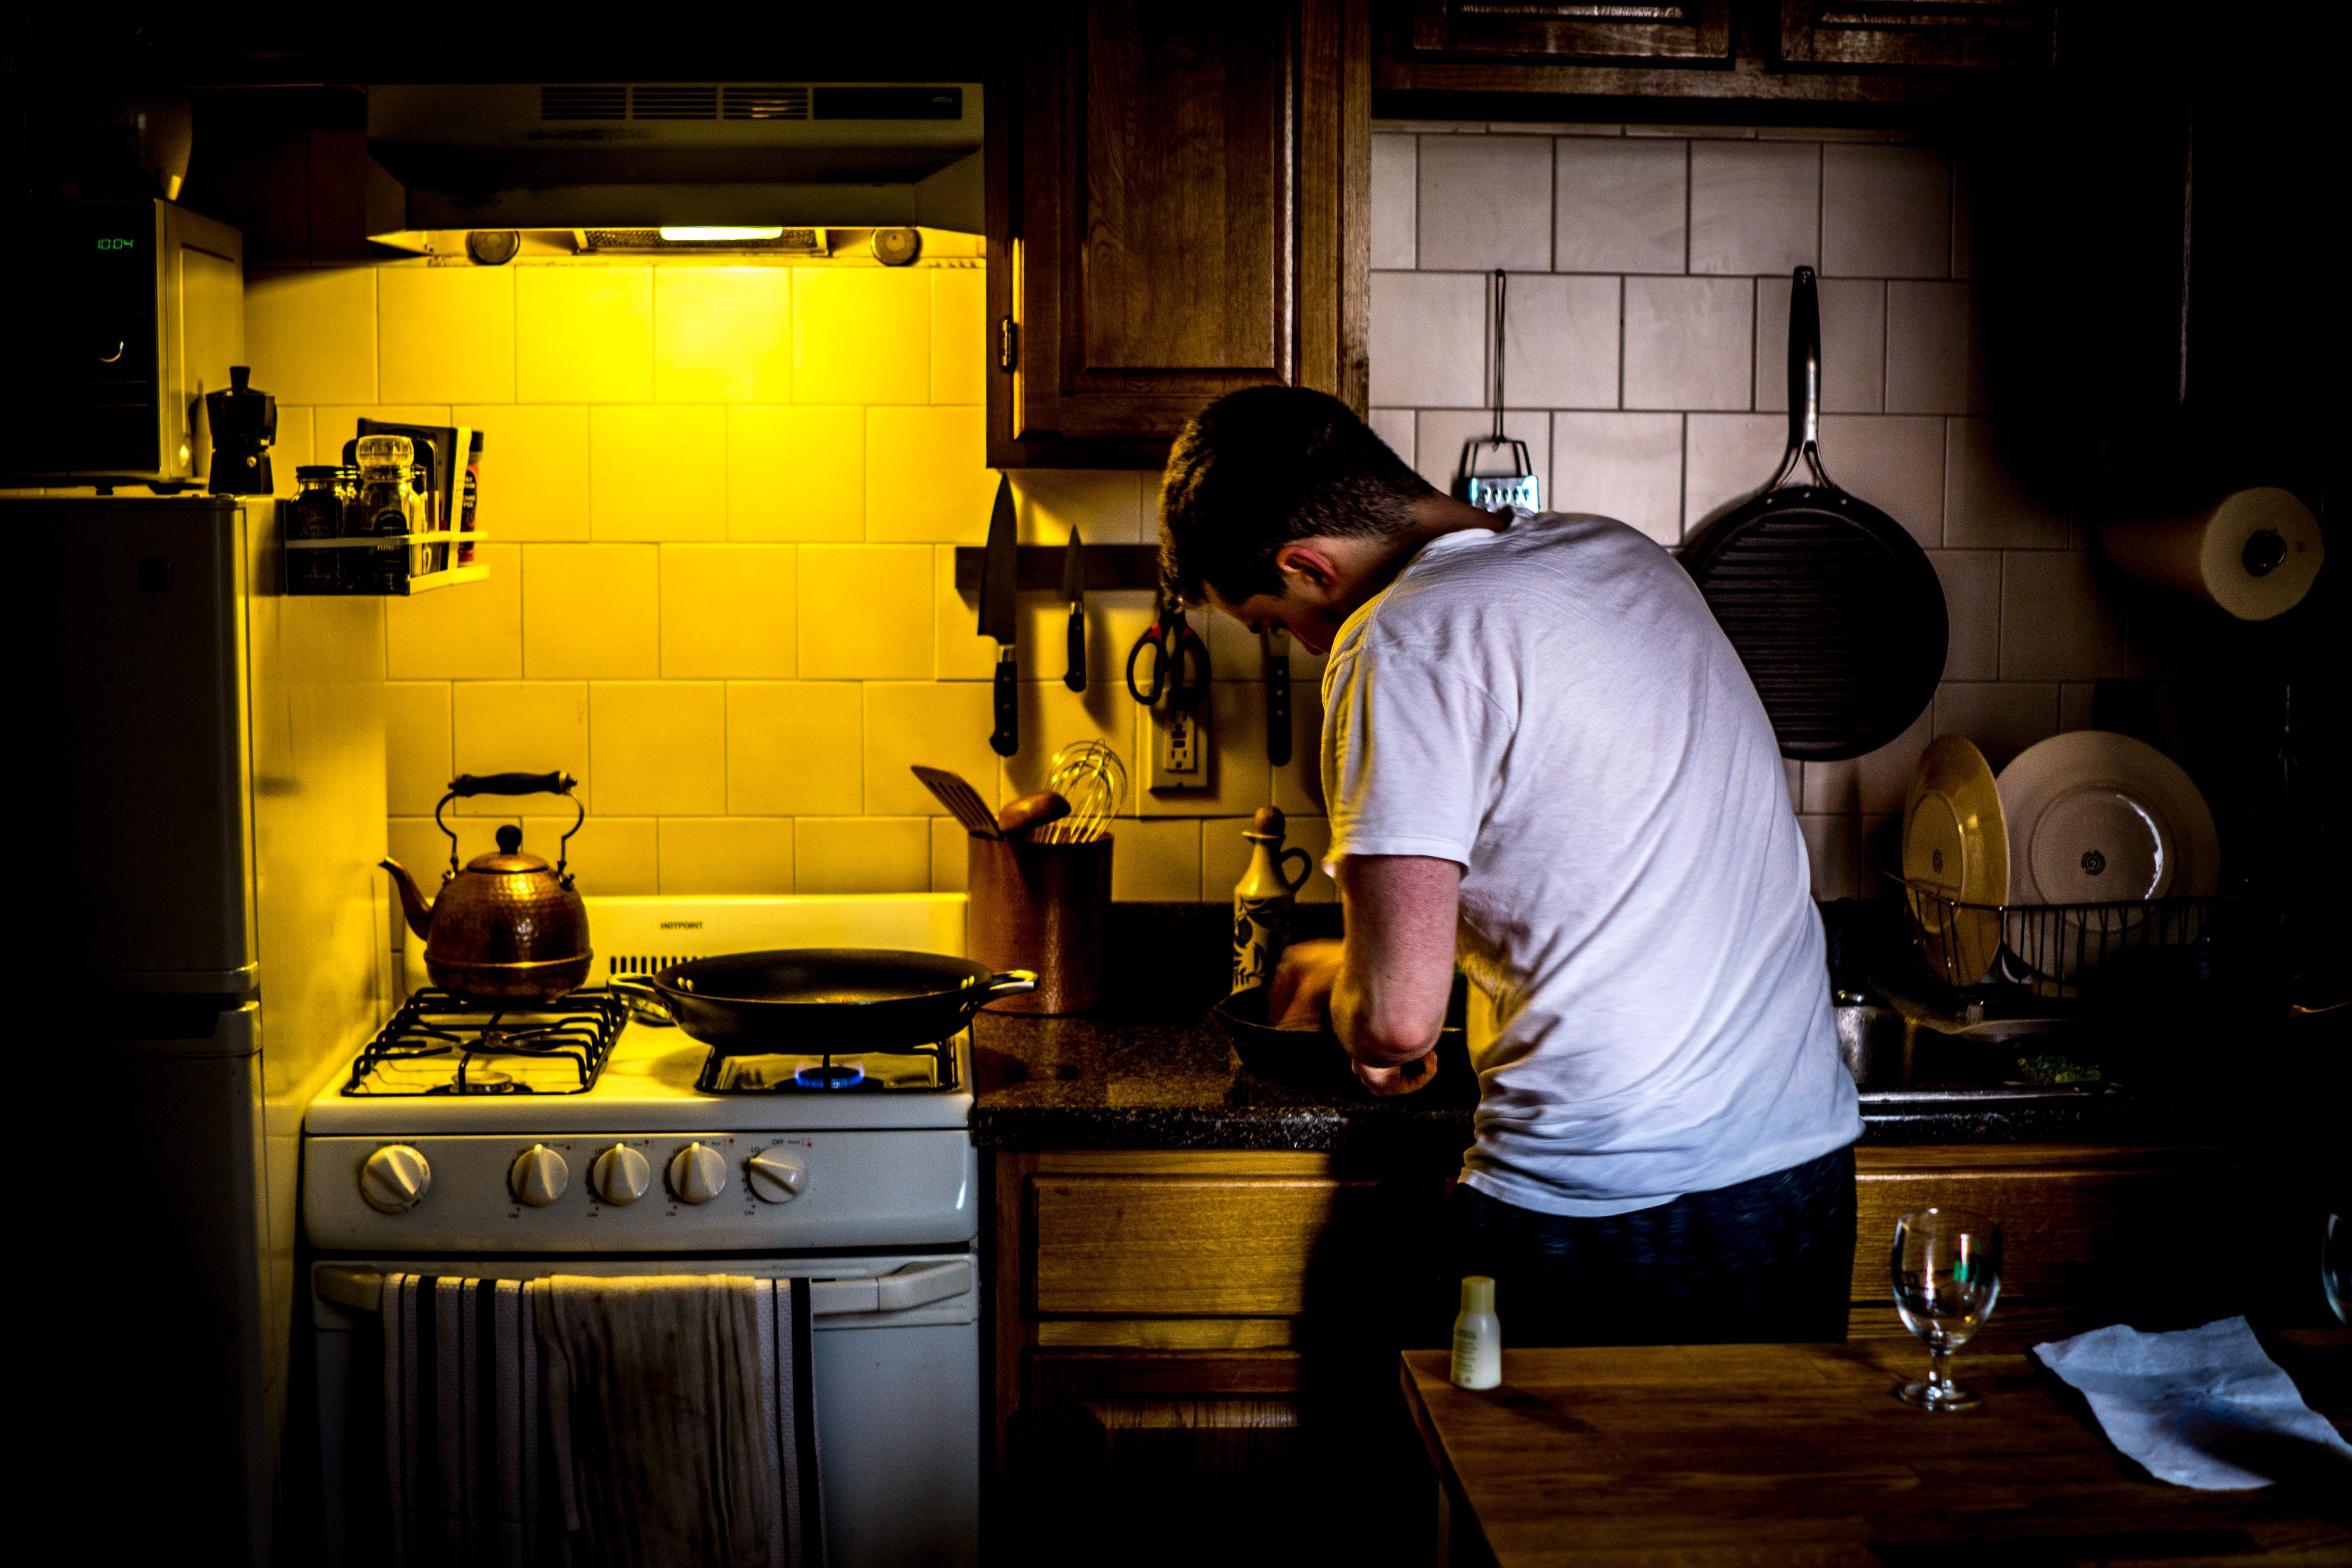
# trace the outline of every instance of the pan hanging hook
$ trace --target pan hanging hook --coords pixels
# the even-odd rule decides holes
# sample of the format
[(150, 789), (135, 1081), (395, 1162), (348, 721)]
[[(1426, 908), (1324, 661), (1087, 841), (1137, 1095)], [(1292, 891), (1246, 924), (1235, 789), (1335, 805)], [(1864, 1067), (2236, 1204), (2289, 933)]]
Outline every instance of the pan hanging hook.
[[(1492, 275), (1491, 310), (1486, 336), (1486, 382), (1492, 412), (1491, 434), (1466, 441), (1455, 489), (1455, 496), (1487, 511), (1507, 511), (1516, 508), (1536, 512), (1541, 509), (1540, 481), (1533, 470), (1525, 443), (1507, 437), (1504, 428), (1506, 400), (1505, 360), (1507, 300), (1507, 273), (1497, 268)], [(1487, 453), (1506, 457), (1507, 470), (1496, 473), (1483, 458)]]

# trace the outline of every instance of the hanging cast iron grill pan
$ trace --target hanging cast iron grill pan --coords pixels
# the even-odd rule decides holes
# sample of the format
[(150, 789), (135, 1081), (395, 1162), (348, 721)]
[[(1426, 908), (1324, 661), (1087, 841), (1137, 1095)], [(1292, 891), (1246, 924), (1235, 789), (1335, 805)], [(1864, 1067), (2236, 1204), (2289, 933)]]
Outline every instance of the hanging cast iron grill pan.
[[(1784, 758), (1830, 762), (1863, 755), (1902, 734), (1931, 700), (1945, 662), (1949, 625), (1940, 582), (1926, 553), (1907, 531), (1877, 509), (1839, 489), (1826, 474), (1819, 451), (1820, 334), (1815, 271), (1799, 267), (1792, 279), (1789, 334), (1790, 446), (1778, 472), (1762, 492), (1707, 526), (1684, 551), (1683, 561), (1744, 665), (1769, 715)], [(1801, 460), (1814, 483), (1790, 483)]]

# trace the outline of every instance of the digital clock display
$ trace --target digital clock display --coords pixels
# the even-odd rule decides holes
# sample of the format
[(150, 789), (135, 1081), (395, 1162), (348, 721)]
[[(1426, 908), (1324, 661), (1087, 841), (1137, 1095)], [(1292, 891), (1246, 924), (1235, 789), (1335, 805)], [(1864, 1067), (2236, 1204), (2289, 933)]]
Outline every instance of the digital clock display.
[(102, 251), (121, 251), (135, 248), (136, 240), (127, 237), (102, 237), (96, 240), (96, 247)]

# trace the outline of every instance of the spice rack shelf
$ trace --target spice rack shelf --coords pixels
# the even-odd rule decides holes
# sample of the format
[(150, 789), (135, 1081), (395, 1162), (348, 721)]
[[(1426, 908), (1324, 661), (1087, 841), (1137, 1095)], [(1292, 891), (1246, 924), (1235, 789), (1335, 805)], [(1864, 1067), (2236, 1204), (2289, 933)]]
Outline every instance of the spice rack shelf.
[(457, 564), (460, 546), (479, 545), (488, 537), (482, 531), (436, 530), (403, 534), (281, 540), (282, 548), (289, 554), (321, 551), (377, 552), (394, 546), (405, 552), (437, 546), (446, 548), (448, 565), (432, 571), (398, 573), (392, 586), (374, 582), (363, 586), (346, 585), (349, 579), (342, 574), (331, 574), (322, 586), (315, 575), (299, 569), (289, 558), (285, 576), (286, 593), (297, 596), (409, 596), (455, 585), (487, 580), (489, 567), (484, 563)]

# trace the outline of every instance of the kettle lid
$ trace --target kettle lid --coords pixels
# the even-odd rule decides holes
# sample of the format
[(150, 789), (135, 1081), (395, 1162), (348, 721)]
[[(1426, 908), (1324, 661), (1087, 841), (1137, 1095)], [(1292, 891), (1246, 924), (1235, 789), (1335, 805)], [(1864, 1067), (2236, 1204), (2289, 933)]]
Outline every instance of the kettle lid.
[(474, 858), (465, 868), (467, 872), (512, 873), (544, 871), (550, 868), (542, 858), (520, 851), (522, 829), (511, 824), (499, 826), (496, 832), (498, 850)]

